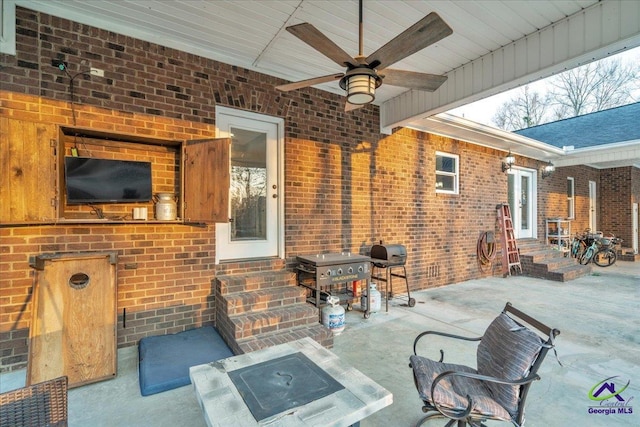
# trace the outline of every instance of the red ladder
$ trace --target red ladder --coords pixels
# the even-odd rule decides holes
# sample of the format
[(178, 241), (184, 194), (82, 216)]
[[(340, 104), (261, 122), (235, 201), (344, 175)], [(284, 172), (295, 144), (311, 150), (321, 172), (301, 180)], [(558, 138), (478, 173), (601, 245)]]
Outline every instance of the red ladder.
[(522, 274), (522, 270), (519, 251), (516, 244), (510, 208), (508, 204), (497, 205), (497, 214), (499, 223), (499, 227), (501, 231), (502, 255), (502, 269), (504, 276), (509, 275), (510, 277), (512, 269), (518, 269), (521, 275)]

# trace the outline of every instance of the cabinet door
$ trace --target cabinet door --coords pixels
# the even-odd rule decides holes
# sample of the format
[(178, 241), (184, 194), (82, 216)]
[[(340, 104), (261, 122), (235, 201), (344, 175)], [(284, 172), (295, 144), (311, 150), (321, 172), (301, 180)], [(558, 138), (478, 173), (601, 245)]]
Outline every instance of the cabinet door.
[(230, 181), (229, 164), (230, 138), (217, 138), (212, 139), (188, 141), (185, 143), (183, 172), (184, 176), (184, 186), (183, 190), (184, 212), (183, 216), (186, 221), (209, 223), (220, 222), (225, 222), (229, 221), (228, 206), (228, 197)]
[(56, 210), (57, 181), (56, 168), (56, 149), (57, 125), (38, 123), (5, 118), (0, 118), (0, 222), (4, 223), (17, 222), (50, 220), (57, 217)]

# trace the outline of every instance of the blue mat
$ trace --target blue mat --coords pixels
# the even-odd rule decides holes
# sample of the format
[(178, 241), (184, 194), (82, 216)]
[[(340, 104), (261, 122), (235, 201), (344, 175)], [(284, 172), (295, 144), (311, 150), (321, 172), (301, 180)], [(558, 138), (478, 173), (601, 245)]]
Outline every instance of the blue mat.
[(147, 396), (190, 384), (189, 368), (198, 365), (233, 356), (232, 352), (214, 328), (208, 326), (168, 335), (147, 337), (140, 340), (139, 345), (139, 381), (142, 396)]

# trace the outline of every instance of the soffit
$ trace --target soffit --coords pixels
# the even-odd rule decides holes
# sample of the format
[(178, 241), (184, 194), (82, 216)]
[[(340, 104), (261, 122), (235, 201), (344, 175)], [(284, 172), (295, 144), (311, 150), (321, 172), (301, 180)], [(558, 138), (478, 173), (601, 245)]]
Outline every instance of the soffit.
[[(223, 62), (293, 81), (311, 78), (343, 71), (340, 67), (287, 32), (285, 27), (303, 22), (311, 23), (348, 53), (355, 56), (358, 51), (358, 0), (252, 0), (222, 1), (188, 0), (121, 0), (99, 1), (73, 0), (16, 0), (16, 4), (108, 30), (200, 55)], [(395, 64), (393, 68), (436, 74), (448, 74), (484, 56), (594, 5), (598, 0), (477, 1), (459, 0), (446, 1), (384, 0), (364, 0), (364, 54), (371, 53), (428, 13), (435, 11), (453, 28), (454, 34)], [(378, 90), (375, 103), (379, 105), (408, 91), (402, 88), (383, 84)], [(336, 81), (317, 87), (336, 93), (343, 93)]]

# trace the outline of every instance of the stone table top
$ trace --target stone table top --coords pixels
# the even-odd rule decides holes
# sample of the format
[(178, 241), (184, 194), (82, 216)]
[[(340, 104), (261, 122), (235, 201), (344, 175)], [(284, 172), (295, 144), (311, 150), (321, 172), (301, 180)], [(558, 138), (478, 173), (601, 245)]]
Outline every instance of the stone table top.
[[(275, 427), (300, 426), (336, 427), (352, 425), (392, 403), (394, 398), (391, 393), (351, 366), (343, 362), (333, 353), (309, 337), (299, 340), (228, 358), (207, 364), (190, 367), (190, 377), (208, 426), (212, 427), (249, 426), (271, 426)], [(292, 354), (301, 352), (338, 382), (345, 388), (330, 395), (301, 406), (292, 408), (257, 422), (230, 378), (229, 372)]]

